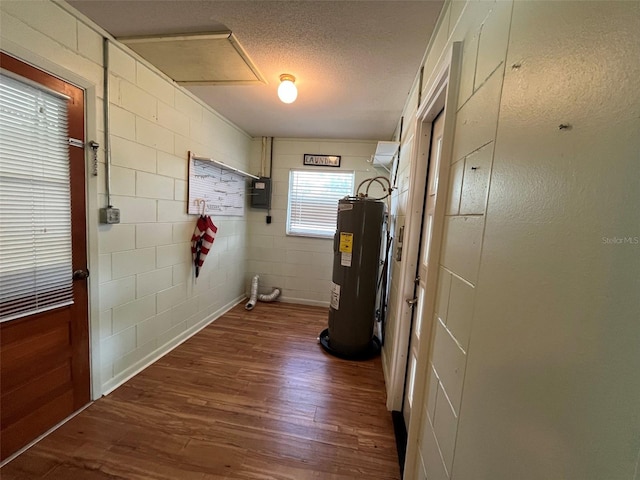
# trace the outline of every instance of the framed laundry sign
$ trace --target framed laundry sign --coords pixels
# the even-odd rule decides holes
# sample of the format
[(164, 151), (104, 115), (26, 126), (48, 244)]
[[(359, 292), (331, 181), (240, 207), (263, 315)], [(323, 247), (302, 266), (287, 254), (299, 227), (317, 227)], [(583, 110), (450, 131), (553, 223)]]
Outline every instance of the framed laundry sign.
[(341, 157), (342, 156), (332, 155), (305, 154), (304, 153), (303, 165), (310, 166), (321, 166), (340, 167)]

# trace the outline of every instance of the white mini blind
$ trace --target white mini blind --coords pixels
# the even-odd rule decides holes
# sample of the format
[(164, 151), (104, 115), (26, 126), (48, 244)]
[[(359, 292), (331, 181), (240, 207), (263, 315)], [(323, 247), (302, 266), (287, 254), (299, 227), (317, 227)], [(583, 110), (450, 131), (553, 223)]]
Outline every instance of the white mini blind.
[(354, 173), (342, 171), (334, 172), (327, 171), (291, 170), (290, 175), (289, 196), (287, 222), (287, 234), (292, 235), (323, 237), (332, 237), (335, 233), (337, 216), (338, 200), (347, 196), (352, 195), (354, 182)]
[(7, 321), (72, 303), (72, 265), (70, 179), (68, 147), (67, 100), (54, 94), (44, 91), (5, 75), (0, 75), (0, 321)]

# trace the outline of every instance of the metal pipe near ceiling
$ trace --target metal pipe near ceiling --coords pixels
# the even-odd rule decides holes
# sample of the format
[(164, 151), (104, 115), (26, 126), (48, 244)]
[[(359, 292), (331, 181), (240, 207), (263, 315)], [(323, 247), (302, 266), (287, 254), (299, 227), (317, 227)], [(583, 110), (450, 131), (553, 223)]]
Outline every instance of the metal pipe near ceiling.
[[(269, 173), (268, 177), (270, 180), (272, 176), (273, 162), (273, 151), (274, 137), (271, 137), (270, 140), (269, 166)], [(268, 204), (268, 213), (270, 216), (271, 202), (272, 195), (272, 191), (271, 189), (269, 193)]]
[(273, 153), (274, 137), (270, 137), (270, 144), (269, 163), (269, 178), (271, 178), (273, 165)]
[(262, 142), (261, 159), (260, 174), (259, 172), (260, 177), (264, 177), (265, 175), (266, 152), (266, 147), (267, 137), (262, 136)]

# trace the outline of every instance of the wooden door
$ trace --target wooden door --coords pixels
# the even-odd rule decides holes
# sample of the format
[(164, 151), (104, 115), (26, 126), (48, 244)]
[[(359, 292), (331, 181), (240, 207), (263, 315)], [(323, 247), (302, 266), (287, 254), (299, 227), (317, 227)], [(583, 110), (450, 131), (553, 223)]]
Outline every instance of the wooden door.
[[(74, 279), (67, 289), (72, 291), (71, 304), (9, 316), (0, 325), (0, 381), (1, 409), (0, 458), (5, 459), (86, 404), (90, 402), (87, 275), (85, 197), (85, 161), (84, 148), (69, 145), (68, 150), (69, 168), (70, 234), (70, 263), (69, 274)], [(0, 63), (12, 78), (36, 88), (41, 88), (67, 96), (68, 137), (84, 143), (84, 91), (1, 52)], [(7, 162), (12, 153), (12, 145), (5, 141), (0, 162)], [(7, 311), (7, 298), (0, 298), (0, 307)], [(47, 255), (46, 241), (41, 248), (42, 255)], [(11, 281), (8, 277), (0, 272), (0, 277), (6, 282)], [(4, 197), (0, 196), (0, 216)], [(62, 151), (63, 165), (65, 152), (63, 147)]]
[(442, 112), (433, 122), (432, 126), (431, 145), (427, 178), (427, 184), (421, 234), (416, 282), (415, 298), (411, 300), (413, 307), (413, 316), (410, 337), (407, 372), (403, 405), (403, 416), (408, 427), (413, 405), (418, 354), (420, 347), (421, 336), (425, 306), (428, 267), (431, 260), (431, 243), (433, 236), (433, 223), (438, 186), (437, 181), (439, 175), (442, 139), (444, 127), (444, 116)]

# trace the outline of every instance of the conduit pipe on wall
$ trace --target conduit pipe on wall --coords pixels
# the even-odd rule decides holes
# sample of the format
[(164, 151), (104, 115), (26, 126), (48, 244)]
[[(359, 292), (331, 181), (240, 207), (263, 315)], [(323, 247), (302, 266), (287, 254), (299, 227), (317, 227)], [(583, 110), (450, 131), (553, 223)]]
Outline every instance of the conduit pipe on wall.
[(267, 137), (262, 136), (262, 140), (261, 161), (260, 173), (260, 177), (264, 177), (266, 168), (265, 169), (266, 159), (266, 147)]
[(251, 310), (255, 307), (257, 299), (264, 302), (271, 302), (276, 300), (279, 296), (281, 292), (280, 289), (276, 288), (273, 290), (271, 294), (258, 294), (258, 289), (259, 275), (255, 275), (252, 280), (251, 287), (250, 298), (245, 307), (246, 310)]
[(112, 208), (111, 197), (111, 159), (110, 136), (110, 130), (109, 126), (110, 120), (110, 106), (109, 83), (109, 71), (110, 67), (109, 52), (109, 39), (105, 37), (103, 39), (103, 66), (104, 70), (103, 87), (104, 92), (103, 93), (104, 132), (105, 158), (105, 175), (106, 199), (108, 208)]

